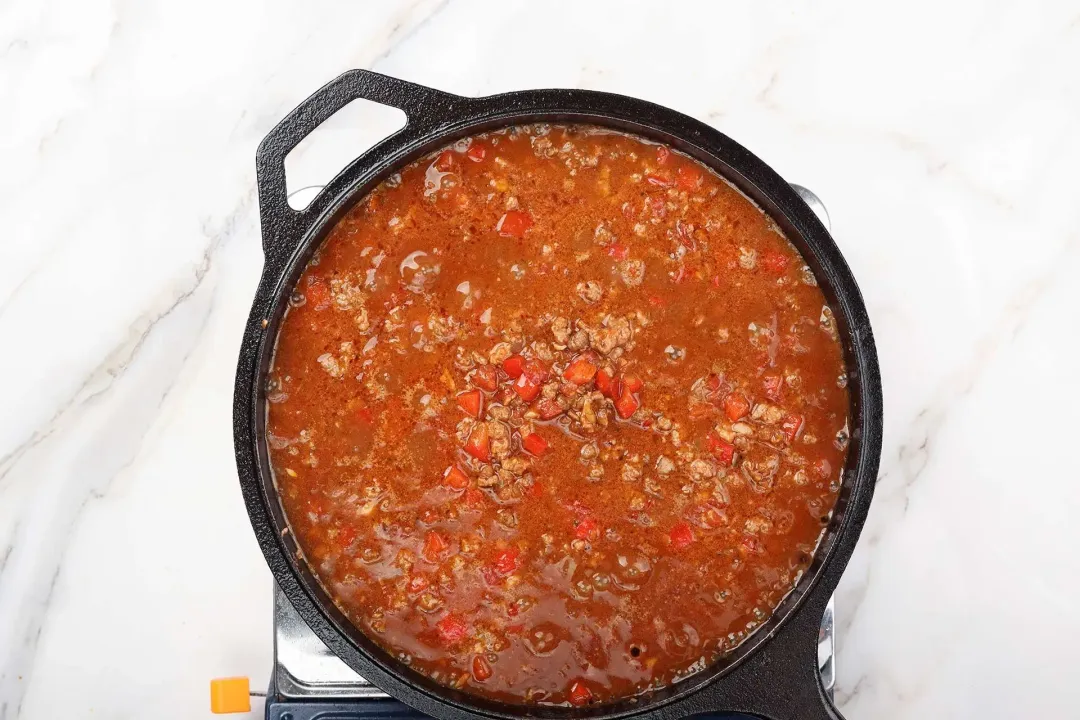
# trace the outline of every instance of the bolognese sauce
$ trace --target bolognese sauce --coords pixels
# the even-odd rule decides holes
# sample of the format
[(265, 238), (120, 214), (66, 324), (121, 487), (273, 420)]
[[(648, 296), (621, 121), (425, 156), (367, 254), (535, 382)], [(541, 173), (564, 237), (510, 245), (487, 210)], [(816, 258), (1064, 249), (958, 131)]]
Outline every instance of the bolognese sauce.
[(638, 695), (700, 669), (737, 645), (765, 621), (807, 567), (835, 502), (848, 443), (846, 374), (833, 316), (808, 266), (772, 220), (735, 188), (688, 156), (638, 138), (586, 126), (534, 125), (476, 135), (412, 163), (364, 197), (338, 222), (301, 275), (280, 328), (267, 389), (270, 457), (283, 506), (304, 557), (342, 611), (376, 643), (435, 681), (510, 703), (591, 704)]

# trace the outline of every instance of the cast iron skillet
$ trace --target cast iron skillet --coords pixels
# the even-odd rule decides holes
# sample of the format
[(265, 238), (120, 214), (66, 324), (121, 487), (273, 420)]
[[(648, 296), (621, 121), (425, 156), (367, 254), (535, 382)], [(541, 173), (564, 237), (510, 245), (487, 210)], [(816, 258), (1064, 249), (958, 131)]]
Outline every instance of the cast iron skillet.
[[(477, 98), (460, 97), (367, 71), (353, 70), (340, 76), (300, 104), (265, 137), (257, 151), (258, 190), (265, 265), (242, 341), (234, 395), (234, 440), (240, 482), (250, 519), (268, 564), (282, 590), (315, 633), (353, 669), (396, 698), (433, 717), (448, 720), (534, 716), (549, 718), (642, 718), (670, 720), (703, 713), (740, 712), (774, 720), (820, 720), (841, 718), (821, 688), (817, 666), (818, 623), (854, 547), (870, 505), (879, 460), (882, 428), (882, 399), (878, 364), (870, 325), (859, 289), (830, 235), (792, 188), (758, 158), (713, 128), (672, 110), (629, 97), (583, 90), (534, 90)], [(769, 213), (807, 260), (835, 313), (849, 373), (851, 443), (838, 503), (812, 565), (766, 623), (733, 652), (709, 668), (677, 684), (644, 697), (588, 708), (523, 707), (496, 703), (443, 687), (412, 671), (371, 642), (344, 617), (304, 563), (284, 517), (270, 469), (265, 440), (265, 382), (277, 331), (290, 293), (308, 259), (338, 219), (359, 198), (401, 166), (460, 137), (505, 125), (538, 122), (584, 122), (622, 130), (671, 145), (716, 170)], [(287, 202), (284, 157), (319, 124), (358, 97), (398, 108), (407, 114), (407, 126), (354, 160), (302, 211), (294, 211)]]

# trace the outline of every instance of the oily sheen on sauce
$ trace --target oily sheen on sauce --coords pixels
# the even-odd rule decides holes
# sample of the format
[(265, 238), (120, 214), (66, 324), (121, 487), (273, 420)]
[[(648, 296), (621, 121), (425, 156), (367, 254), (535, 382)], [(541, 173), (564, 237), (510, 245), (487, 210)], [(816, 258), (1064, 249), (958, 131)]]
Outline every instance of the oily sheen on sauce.
[(270, 455), (284, 510), (309, 565), (345, 614), (364, 632), (411, 667), (445, 684), (510, 703), (592, 704), (640, 694), (707, 664), (742, 641), (768, 617), (808, 565), (834, 504), (847, 448), (847, 381), (832, 315), (805, 262), (768, 217), (733, 187), (690, 158), (639, 138), (588, 127), (537, 125), (474, 136), (415, 162), (368, 194), (336, 225), (299, 280), (279, 333), (267, 390)]

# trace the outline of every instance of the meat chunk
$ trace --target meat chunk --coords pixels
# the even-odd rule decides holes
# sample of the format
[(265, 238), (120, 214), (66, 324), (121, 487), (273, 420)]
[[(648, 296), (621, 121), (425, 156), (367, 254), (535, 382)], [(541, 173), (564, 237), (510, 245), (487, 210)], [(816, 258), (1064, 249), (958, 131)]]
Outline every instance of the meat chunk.
[(518, 456), (513, 456), (505, 459), (502, 463), (502, 467), (511, 473), (516, 476), (520, 476), (524, 473), (528, 466), (528, 462), (525, 458)]
[(431, 315), (428, 321), (428, 328), (431, 330), (436, 341), (440, 343), (445, 344), (452, 342), (457, 339), (458, 335), (459, 324), (451, 317), (444, 317), (436, 315)]
[(692, 480), (697, 482), (715, 477), (716, 470), (713, 464), (707, 460), (701, 459), (697, 459), (690, 463), (689, 472)]
[(751, 449), (740, 465), (742, 475), (756, 492), (763, 493), (769, 492), (772, 488), (780, 466), (780, 459), (779, 454), (759, 446)]
[[(463, 372), (471, 369), (476, 362), (476, 359), (464, 348), (460, 346), (456, 348), (454, 363), (455, 368)], [(483, 361), (486, 365), (487, 360), (483, 357)]]
[(590, 343), (592, 347), (602, 354), (608, 355), (617, 347), (625, 346), (632, 338), (632, 326), (626, 317), (614, 318), (608, 316), (600, 328), (588, 329)]
[(481, 488), (489, 488), (495, 486), (498, 482), (498, 478), (493, 467), (489, 465), (483, 465), (480, 469), (477, 481), (478, 486)]
[(501, 404), (493, 403), (487, 407), (487, 415), (493, 420), (505, 422), (509, 420), (513, 412), (507, 407)]
[(552, 322), (551, 329), (556, 343), (563, 345), (567, 344), (571, 335), (571, 328), (570, 321), (564, 317), (557, 317)]
[(766, 424), (774, 424), (780, 422), (785, 415), (784, 410), (776, 406), (765, 403), (757, 403), (754, 407), (751, 413), (751, 418)]
[(493, 364), (500, 364), (513, 354), (511, 346), (509, 342), (500, 342), (493, 347), (489, 353), (488, 360)]
[(516, 528), (518, 524), (518, 519), (516, 514), (507, 508), (502, 508), (496, 512), (497, 522), (504, 527), (510, 529)]
[(319, 364), (332, 378), (342, 378), (345, 369), (335, 356), (329, 353), (325, 353), (316, 358)]
[(359, 332), (366, 335), (371, 329), (371, 325), (366, 308), (361, 307), (358, 314), (354, 317), (354, 322)]
[(591, 432), (596, 429), (598, 425), (602, 427), (607, 425), (607, 415), (604, 411), (605, 404), (603, 394), (599, 392), (593, 392), (584, 396), (581, 409), (581, 425), (583, 430)]
[(592, 281), (580, 283), (576, 286), (576, 292), (582, 300), (589, 304), (593, 304), (599, 301), (603, 294), (603, 290), (599, 283)]
[(363, 307), (367, 296), (361, 285), (348, 276), (332, 278), (330, 282), (333, 305), (336, 309), (344, 312), (355, 311)]
[(511, 436), (509, 427), (505, 423), (497, 421), (491, 421), (487, 423), (490, 440), (490, 451), (493, 457), (502, 460), (508, 457), (510, 453), (511, 441)]
[(541, 341), (534, 341), (531, 346), (534, 356), (540, 360), (550, 364), (554, 359), (554, 354), (551, 347), (548, 343)]
[(645, 269), (645, 265), (644, 261), (637, 259), (627, 259), (619, 263), (619, 274), (624, 284), (631, 287), (640, 285), (644, 279)]

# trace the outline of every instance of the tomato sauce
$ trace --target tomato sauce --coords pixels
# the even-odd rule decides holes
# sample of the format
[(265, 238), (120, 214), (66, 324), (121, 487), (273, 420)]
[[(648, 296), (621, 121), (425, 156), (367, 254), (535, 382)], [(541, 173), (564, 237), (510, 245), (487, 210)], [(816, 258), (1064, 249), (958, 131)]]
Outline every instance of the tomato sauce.
[(283, 506), (305, 558), (340, 608), (364, 632), (415, 670), (443, 683), (507, 702), (585, 705), (641, 694), (702, 668), (737, 645), (765, 621), (807, 568), (836, 499), (848, 444), (846, 376), (833, 318), (811, 271), (774, 223), (741, 193), (693, 159), (637, 138), (587, 126), (513, 127), (467, 139), (408, 166), (365, 197), (338, 223), (301, 277), (282, 323), (267, 388), (270, 455)]

